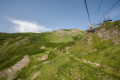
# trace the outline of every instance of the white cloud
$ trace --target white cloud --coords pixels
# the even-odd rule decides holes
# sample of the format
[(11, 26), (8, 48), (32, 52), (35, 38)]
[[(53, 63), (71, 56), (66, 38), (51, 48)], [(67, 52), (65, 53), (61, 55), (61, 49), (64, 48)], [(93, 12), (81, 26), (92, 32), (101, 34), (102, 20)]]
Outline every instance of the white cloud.
[(15, 23), (14, 29), (15, 31), (13, 32), (33, 32), (37, 33), (42, 32), (51, 31), (51, 29), (49, 29), (42, 25), (39, 25), (33, 22), (31, 22), (20, 20), (13, 19), (9, 19), (14, 25)]

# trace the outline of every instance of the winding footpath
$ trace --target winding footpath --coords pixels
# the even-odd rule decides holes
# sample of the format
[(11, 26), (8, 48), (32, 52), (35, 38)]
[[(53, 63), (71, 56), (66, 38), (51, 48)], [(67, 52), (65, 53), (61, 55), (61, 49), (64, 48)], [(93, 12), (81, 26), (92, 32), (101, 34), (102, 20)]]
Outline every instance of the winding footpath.
[(100, 66), (104, 68), (111, 69), (109, 70), (114, 70), (120, 72), (120, 71), (114, 68), (108, 66), (102, 65), (98, 63), (93, 62), (85, 60), (86, 59), (78, 59), (84, 62), (85, 63), (94, 64), (92, 65)]

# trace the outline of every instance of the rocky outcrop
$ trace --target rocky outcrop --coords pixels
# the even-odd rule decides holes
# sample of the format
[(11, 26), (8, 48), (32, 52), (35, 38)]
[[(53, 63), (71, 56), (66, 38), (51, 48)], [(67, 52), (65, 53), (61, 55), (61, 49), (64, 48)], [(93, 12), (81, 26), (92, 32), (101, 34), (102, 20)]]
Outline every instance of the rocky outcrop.
[(0, 73), (0, 77), (1, 77), (8, 76), (6, 77), (7, 79), (8, 80), (13, 80), (13, 78), (14, 78), (16, 73), (18, 72), (16, 71), (19, 71), (24, 67), (30, 62), (29, 56), (27, 55), (25, 56), (24, 57), (24, 58), (18, 62), (10, 68), (2, 71)]
[(97, 35), (101, 38), (104, 39), (110, 39), (116, 44), (120, 44), (120, 30), (119, 29), (111, 28), (107, 30), (104, 29), (106, 28), (101, 28), (101, 29), (97, 31)]

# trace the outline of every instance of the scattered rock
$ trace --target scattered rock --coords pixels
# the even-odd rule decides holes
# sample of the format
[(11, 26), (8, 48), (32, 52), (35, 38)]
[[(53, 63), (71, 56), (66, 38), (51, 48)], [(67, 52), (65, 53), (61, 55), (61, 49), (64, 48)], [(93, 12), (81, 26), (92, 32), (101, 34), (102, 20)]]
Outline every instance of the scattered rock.
[(57, 75), (54, 76), (57, 77)]
[(47, 54), (43, 55), (41, 58), (37, 58), (37, 62), (38, 61), (46, 60), (48, 57), (48, 55)]
[(94, 51), (97, 51), (97, 49), (94, 49)]
[(64, 50), (61, 50), (61, 52), (64, 52)]
[(46, 52), (49, 54), (49, 51)]
[(42, 63), (45, 64), (51, 61), (46, 61)]
[(40, 49), (45, 49), (45, 46), (41, 46)]
[(54, 50), (57, 50), (57, 48), (54, 48)]
[(70, 52), (66, 52), (66, 54), (70, 54)]
[(72, 48), (70, 47), (66, 47), (66, 50), (70, 50)]

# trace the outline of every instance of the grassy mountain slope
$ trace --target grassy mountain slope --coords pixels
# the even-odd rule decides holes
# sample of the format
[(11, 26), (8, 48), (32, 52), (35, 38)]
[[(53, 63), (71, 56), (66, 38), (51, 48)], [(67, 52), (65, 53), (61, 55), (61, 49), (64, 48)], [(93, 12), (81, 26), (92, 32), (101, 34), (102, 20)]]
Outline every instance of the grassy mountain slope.
[[(0, 72), (1, 70), (0, 76), (0, 80), (4, 80), (8, 79), (9, 75), (8, 71), (11, 70), (15, 73), (11, 79), (16, 80), (119, 80), (120, 78), (120, 48), (120, 21), (116, 21), (114, 22), (110, 22), (103, 24), (97, 28), (95, 33), (87, 33), (78, 29), (74, 29), (68, 30), (64, 29), (50, 32), (38, 33), (16, 33), (12, 34), (4, 33), (0, 33)], [(15, 67), (13, 66), (18, 63), (18, 61), (22, 60), (24, 56), (26, 56), (27, 55), (29, 57), (30, 61), (28, 65), (18, 71), (15, 72), (16, 69), (12, 70), (11, 67)], [(19, 64), (20, 67), (23, 64)]]

